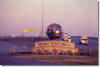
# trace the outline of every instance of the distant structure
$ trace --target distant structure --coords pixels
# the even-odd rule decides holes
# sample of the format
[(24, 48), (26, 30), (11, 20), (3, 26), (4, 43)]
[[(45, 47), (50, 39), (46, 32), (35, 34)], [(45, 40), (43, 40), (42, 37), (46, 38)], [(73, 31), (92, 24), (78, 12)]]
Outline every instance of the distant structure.
[(51, 39), (60, 39), (61, 35), (62, 37), (63, 30), (62, 32), (62, 27), (58, 24), (54, 23), (54, 24), (49, 25), (46, 32), (47, 36)]
[(16, 38), (16, 35), (12, 34), (14, 35), (11, 35), (12, 38)]
[(26, 36), (24, 35), (23, 33), (21, 36), (22, 38)]
[(1, 33), (0, 38), (4, 38), (5, 36), (6, 35), (2, 34)]

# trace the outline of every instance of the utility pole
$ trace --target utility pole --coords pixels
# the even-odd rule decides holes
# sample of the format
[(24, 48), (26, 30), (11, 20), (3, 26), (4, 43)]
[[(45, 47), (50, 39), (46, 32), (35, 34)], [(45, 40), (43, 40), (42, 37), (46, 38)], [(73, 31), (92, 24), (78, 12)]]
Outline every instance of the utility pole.
[(43, 36), (43, 27), (44, 15), (44, 0), (42, 0), (42, 38)]

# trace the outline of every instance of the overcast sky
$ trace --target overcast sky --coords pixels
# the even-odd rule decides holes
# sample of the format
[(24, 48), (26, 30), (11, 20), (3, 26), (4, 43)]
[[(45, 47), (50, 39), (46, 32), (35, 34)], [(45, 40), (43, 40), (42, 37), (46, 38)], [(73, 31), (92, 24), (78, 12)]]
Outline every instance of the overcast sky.
[[(96, 0), (44, 0), (44, 34), (45, 34), (47, 26), (53, 23), (56, 23), (61, 25), (65, 33), (68, 33), (73, 36), (82, 35), (86, 35), (94, 37), (97, 37), (98, 35), (98, 1)], [(34, 28), (38, 30), (37, 32), (29, 33), (23, 33), (27, 35), (27, 36), (39, 34), (41, 30), (42, 14), (42, 4), (43, 0), (0, 0), (0, 35), (2, 34), (6, 35), (10, 35), (14, 34), (17, 35), (21, 35), (22, 31), (22, 27), (24, 29)]]

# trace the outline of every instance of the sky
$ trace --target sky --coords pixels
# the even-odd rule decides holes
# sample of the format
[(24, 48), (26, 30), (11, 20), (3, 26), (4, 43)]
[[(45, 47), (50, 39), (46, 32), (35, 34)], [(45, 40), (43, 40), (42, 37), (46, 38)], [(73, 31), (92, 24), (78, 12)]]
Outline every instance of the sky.
[[(44, 10), (43, 25), (44, 34), (43, 32), (44, 36), (45, 34), (46, 30), (49, 24), (56, 23), (61, 25), (64, 33), (67, 33), (71, 35), (72, 36), (85, 35), (93, 37), (98, 37), (98, 1), (96, 0), (44, 0)], [(24, 34), (27, 36), (34, 36), (40, 34), (42, 27), (42, 8), (43, 0), (0, 0), (0, 35), (5, 34), (3, 35), (9, 36), (13, 34), (18, 35), (18, 36), (22, 34), (22, 29), (28, 29), (33, 28), (37, 30), (37, 32), (25, 32)]]

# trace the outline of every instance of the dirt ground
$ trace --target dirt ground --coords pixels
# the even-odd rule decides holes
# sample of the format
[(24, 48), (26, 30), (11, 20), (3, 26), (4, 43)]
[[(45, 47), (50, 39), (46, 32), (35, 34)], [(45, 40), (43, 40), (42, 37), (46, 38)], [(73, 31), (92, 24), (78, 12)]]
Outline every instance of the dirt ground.
[(46, 55), (45, 56), (43, 55), (35, 55), (31, 56), (13, 56), (14, 58), (18, 58), (31, 59), (42, 61), (44, 61), (54, 63), (64, 65), (97, 65), (98, 63), (98, 58), (97, 57), (83, 56), (58, 56), (48, 55), (50, 56)]

